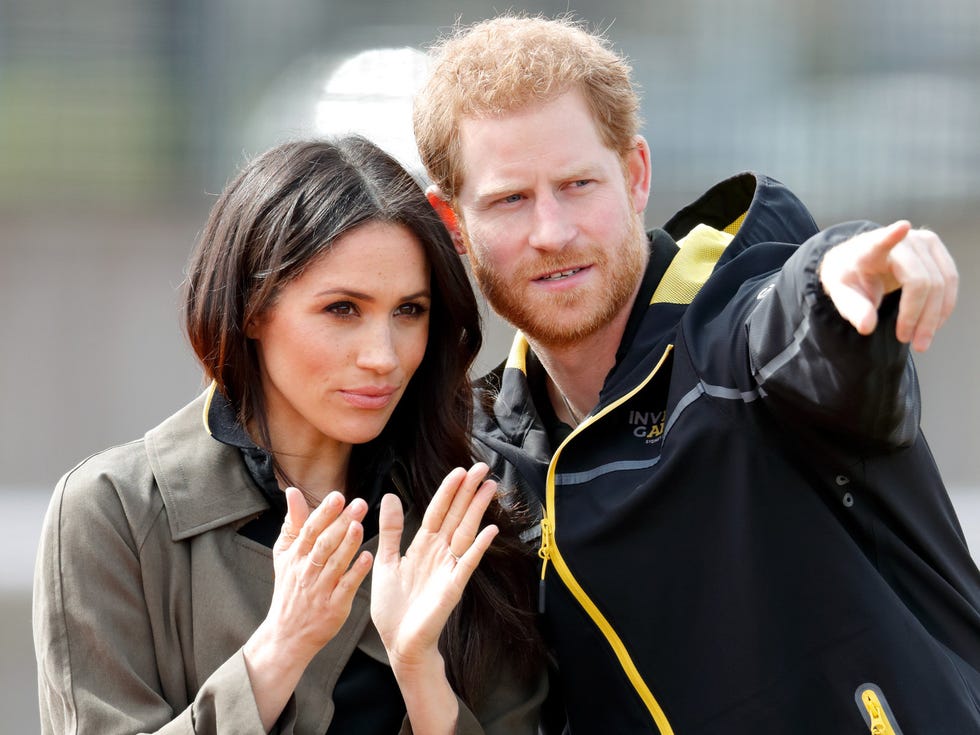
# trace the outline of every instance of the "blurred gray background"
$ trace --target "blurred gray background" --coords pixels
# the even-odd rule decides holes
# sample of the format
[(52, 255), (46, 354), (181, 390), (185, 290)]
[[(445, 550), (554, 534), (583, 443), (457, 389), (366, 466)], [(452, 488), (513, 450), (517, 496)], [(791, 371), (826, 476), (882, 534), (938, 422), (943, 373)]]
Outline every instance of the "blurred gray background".
[[(245, 158), (287, 138), (359, 129), (414, 166), (408, 110), (420, 63), (416, 52), (459, 17), (470, 23), (508, 6), (475, 0), (428, 0), (134, 1), (0, 0), (0, 657), (0, 709), (5, 733), (37, 731), (35, 672), (30, 629), (30, 580), (41, 517), (53, 484), (67, 468), (94, 451), (138, 436), (198, 393), (202, 381), (178, 325), (178, 291), (183, 265), (216, 194)], [(631, 57), (644, 100), (645, 132), (652, 147), (655, 189), (647, 224), (656, 225), (715, 181), (745, 168), (763, 171), (789, 185), (809, 204), (821, 226), (859, 217), (885, 222), (904, 216), (940, 232), (959, 263), (962, 286), (958, 310), (930, 352), (918, 359), (925, 401), (924, 426), (976, 555), (980, 547), (980, 461), (976, 416), (980, 411), (978, 314), (980, 182), (980, 3), (974, 0), (691, 0), (669, 3), (628, 0), (571, 0), (514, 6), (547, 15), (570, 10), (602, 29)], [(480, 367), (494, 365), (509, 341), (509, 330), (487, 314), (488, 342)]]

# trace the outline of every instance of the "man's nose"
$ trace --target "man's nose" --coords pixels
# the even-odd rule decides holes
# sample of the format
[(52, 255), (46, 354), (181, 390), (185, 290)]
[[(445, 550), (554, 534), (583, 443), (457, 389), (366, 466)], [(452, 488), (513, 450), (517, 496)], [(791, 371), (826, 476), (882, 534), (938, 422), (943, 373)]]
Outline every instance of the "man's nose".
[(532, 228), (529, 238), (529, 245), (535, 249), (555, 252), (559, 251), (572, 241), (576, 232), (576, 228), (566, 207), (553, 194), (536, 198), (533, 214)]

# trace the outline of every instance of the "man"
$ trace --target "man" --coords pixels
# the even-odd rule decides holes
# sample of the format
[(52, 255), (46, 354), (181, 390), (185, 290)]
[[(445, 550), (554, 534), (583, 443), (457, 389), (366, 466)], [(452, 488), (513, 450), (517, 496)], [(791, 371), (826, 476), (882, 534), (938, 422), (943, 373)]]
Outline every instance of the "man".
[(980, 578), (918, 423), (921, 404), (909, 350), (924, 351), (955, 305), (957, 269), (940, 239), (903, 221), (884, 227), (858, 222), (819, 231), (805, 207), (777, 181), (746, 173), (723, 182), (647, 236), (642, 229), (651, 176), (649, 148), (638, 132), (637, 103), (626, 63), (599, 38), (566, 21), (502, 17), (460, 31), (435, 47), (432, 74), (416, 101), (415, 130), (423, 162), (434, 182), (429, 196), (453, 232), (491, 306), (520, 330), (506, 364), (485, 378), (478, 396), (477, 438), (505, 485), (516, 485), (541, 505), (542, 604), (570, 730), (577, 733), (980, 733)]

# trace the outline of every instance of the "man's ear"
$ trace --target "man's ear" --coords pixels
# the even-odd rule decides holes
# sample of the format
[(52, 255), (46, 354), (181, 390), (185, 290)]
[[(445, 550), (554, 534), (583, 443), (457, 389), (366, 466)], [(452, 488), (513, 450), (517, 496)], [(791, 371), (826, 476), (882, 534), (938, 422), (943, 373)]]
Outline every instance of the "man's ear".
[(466, 250), (456, 215), (448, 201), (445, 198), (437, 185), (433, 184), (427, 187), (426, 194), (428, 200), (437, 213), (451, 235), (455, 248), (460, 255), (466, 254)]
[(635, 138), (633, 148), (627, 153), (625, 159), (629, 192), (635, 211), (641, 214), (645, 209), (650, 195), (652, 167), (649, 147), (645, 139), (638, 134)]

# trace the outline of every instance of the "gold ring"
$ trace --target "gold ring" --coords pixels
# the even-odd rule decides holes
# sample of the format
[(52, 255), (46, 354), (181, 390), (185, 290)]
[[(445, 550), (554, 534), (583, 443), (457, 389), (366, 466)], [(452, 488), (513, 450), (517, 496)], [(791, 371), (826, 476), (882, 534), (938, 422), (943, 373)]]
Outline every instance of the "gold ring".
[(317, 562), (311, 558), (309, 560), (310, 564), (316, 567), (320, 568), (324, 567), (326, 562), (322, 563)]
[(450, 556), (451, 556), (455, 563), (459, 563), (462, 557), (455, 555), (451, 549), (449, 549), (448, 552)]

